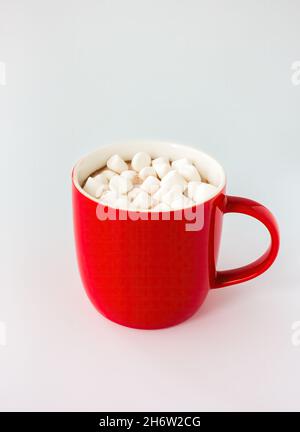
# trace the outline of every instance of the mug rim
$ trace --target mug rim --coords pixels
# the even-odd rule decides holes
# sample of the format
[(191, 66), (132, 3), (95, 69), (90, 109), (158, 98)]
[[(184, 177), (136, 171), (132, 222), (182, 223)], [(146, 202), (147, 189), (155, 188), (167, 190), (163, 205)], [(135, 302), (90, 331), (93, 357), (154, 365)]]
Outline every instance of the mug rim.
[[(109, 208), (116, 210), (121, 210), (117, 208), (111, 207), (107, 204), (101, 203), (98, 199), (91, 196), (81, 187), (78, 177), (78, 170), (83, 162), (102, 151), (104, 152), (110, 148), (119, 146), (121, 147), (140, 144), (142, 146), (149, 146), (154, 145), (168, 146), (175, 149), (182, 149), (182, 150), (195, 152), (204, 157), (217, 166), (217, 167), (221, 176), (220, 184), (216, 187), (216, 192), (209, 198), (197, 204), (179, 209), (180, 212), (187, 209), (191, 209), (199, 205), (202, 205), (214, 199), (224, 190), (227, 181), (227, 177), (223, 166), (214, 158), (209, 154), (192, 146), (170, 141), (152, 140), (144, 139), (127, 140), (117, 141), (99, 147), (80, 158), (74, 166), (72, 172), (72, 181), (75, 188), (84, 196), (91, 201)], [(142, 210), (125, 210), (129, 212), (150, 213), (155, 213), (174, 212), (178, 210), (156, 211), (150, 210)], [(186, 155), (187, 159), (188, 155)]]

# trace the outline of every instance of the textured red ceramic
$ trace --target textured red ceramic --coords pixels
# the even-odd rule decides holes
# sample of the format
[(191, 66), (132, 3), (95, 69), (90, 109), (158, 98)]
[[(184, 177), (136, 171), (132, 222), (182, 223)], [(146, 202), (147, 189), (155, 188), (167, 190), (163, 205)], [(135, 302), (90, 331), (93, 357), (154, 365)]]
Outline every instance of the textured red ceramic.
[[(246, 281), (259, 275), (269, 268), (275, 259), (279, 248), (279, 233), (277, 224), (271, 213), (263, 205), (248, 199), (225, 195), (225, 175), (221, 166), (209, 156), (193, 148), (172, 143), (145, 141), (134, 141), (103, 147), (79, 161), (73, 171), (73, 205), (76, 248), (80, 272), (87, 294), (98, 311), (114, 322), (130, 327), (142, 329), (156, 329), (175, 325), (187, 319), (196, 312), (203, 302), (209, 290)], [(190, 224), (191, 230), (187, 230), (187, 221), (183, 214), (179, 221), (180, 212), (168, 212), (170, 220), (163, 220), (167, 213), (155, 214), (160, 220), (151, 220), (149, 212), (136, 213), (128, 212), (126, 220), (118, 220), (127, 212), (114, 212), (117, 220), (102, 220), (101, 216), (111, 209), (98, 204), (96, 199), (90, 198), (81, 187), (88, 176), (97, 169), (105, 164), (110, 155), (117, 153), (128, 161), (137, 151), (148, 151), (152, 157), (167, 156), (172, 159), (186, 157), (192, 159), (201, 171), (217, 188), (215, 196), (202, 204), (189, 209), (191, 214), (198, 215), (197, 223)], [(269, 231), (271, 240), (268, 250), (255, 262), (240, 268), (219, 272), (216, 267), (221, 234), (223, 215), (230, 212), (241, 213), (254, 217), (263, 223)], [(141, 216), (145, 220), (131, 220)]]

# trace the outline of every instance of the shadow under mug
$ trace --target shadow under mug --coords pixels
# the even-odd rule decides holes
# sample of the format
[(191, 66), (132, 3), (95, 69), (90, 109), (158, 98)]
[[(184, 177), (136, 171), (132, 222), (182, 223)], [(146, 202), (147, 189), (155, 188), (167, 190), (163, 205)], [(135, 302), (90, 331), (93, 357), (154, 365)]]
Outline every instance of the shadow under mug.
[[(130, 141), (102, 147), (80, 160), (73, 169), (72, 182), (74, 229), (77, 255), (81, 277), (88, 296), (98, 311), (111, 320), (125, 326), (142, 329), (156, 329), (176, 325), (192, 316), (202, 304), (209, 290), (243, 282), (258, 276), (269, 268), (275, 259), (279, 248), (279, 230), (275, 219), (268, 209), (253, 200), (225, 195), (226, 181), (224, 170), (217, 161), (199, 150), (186, 146), (172, 143), (155, 141)], [(188, 158), (192, 160), (205, 178), (216, 187), (216, 193), (208, 200), (189, 209), (166, 212), (137, 212), (116, 210), (101, 204), (85, 192), (82, 187), (88, 176), (106, 164), (107, 159), (114, 154), (118, 154), (125, 160), (130, 160), (137, 151), (147, 151), (153, 158), (165, 156), (171, 159)], [(257, 260), (243, 267), (219, 272), (216, 267), (220, 241), (223, 215), (230, 212), (241, 213), (254, 217), (263, 223), (269, 231), (271, 240), (268, 250)]]

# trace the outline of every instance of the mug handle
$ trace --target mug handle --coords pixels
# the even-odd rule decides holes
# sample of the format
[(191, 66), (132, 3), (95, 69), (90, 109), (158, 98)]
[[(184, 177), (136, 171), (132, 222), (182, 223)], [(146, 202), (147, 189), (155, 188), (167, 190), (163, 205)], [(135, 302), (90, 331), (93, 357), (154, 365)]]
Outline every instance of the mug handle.
[(270, 245), (266, 252), (259, 258), (248, 265), (234, 269), (222, 271), (216, 271), (215, 283), (212, 288), (220, 288), (239, 283), (249, 280), (258, 276), (267, 270), (273, 263), (277, 255), (280, 241), (279, 234), (279, 229), (276, 221), (273, 215), (267, 208), (255, 201), (244, 198), (232, 196), (226, 196), (224, 204), (223, 213), (241, 213), (253, 217), (263, 223), (270, 233), (271, 241)]

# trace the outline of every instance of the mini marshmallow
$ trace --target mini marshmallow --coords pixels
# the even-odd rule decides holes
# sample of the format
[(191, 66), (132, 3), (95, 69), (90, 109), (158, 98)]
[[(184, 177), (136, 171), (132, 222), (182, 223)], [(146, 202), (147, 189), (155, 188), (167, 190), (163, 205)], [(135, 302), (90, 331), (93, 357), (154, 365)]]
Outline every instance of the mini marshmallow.
[(90, 177), (89, 177), (86, 182), (83, 189), (90, 195), (94, 197), (96, 196), (96, 192), (98, 185), (94, 178)]
[(182, 195), (182, 197), (180, 197), (171, 202), (171, 208), (174, 210), (178, 210), (192, 206), (195, 204), (191, 199)]
[(143, 168), (151, 165), (151, 159), (150, 155), (144, 152), (138, 152), (140, 153), (136, 153), (132, 159), (131, 165), (132, 167), (135, 171), (140, 172)]
[(156, 165), (162, 164), (166, 164), (169, 165), (169, 159), (165, 157), (159, 157), (153, 160), (152, 161), (152, 165), (155, 169)]
[(157, 174), (157, 176), (161, 179), (166, 176), (167, 173), (171, 171), (171, 168), (169, 164), (167, 163), (157, 163), (154, 167), (155, 170)]
[(190, 181), (201, 181), (201, 178), (199, 173), (195, 166), (191, 165), (187, 165), (181, 164), (183, 165), (179, 165), (177, 169), (178, 172), (185, 180)]
[(126, 196), (121, 196), (123, 197), (119, 197), (114, 203), (113, 207), (121, 209), (126, 210), (128, 209), (130, 204)]
[(196, 188), (202, 183), (198, 181), (190, 181), (188, 184), (187, 190), (187, 194), (190, 199), (194, 199), (194, 194), (196, 190)]
[(160, 182), (157, 178), (153, 176), (148, 176), (144, 181), (141, 186), (141, 189), (152, 195), (153, 194), (158, 190), (160, 186)]
[(131, 170), (126, 170), (121, 173), (121, 177), (123, 177), (129, 179), (133, 184), (138, 182), (138, 176), (136, 172), (137, 171)]
[(182, 158), (177, 160), (176, 160), (171, 163), (172, 168), (176, 170), (178, 170), (180, 166), (186, 165), (190, 165), (191, 163), (192, 162), (188, 159), (186, 158)]
[(100, 173), (106, 177), (108, 181), (115, 175), (116, 175), (116, 172), (115, 172), (111, 170), (107, 169), (107, 170), (102, 171), (102, 173)]
[(173, 185), (170, 190), (163, 195), (162, 194), (161, 201), (162, 202), (170, 206), (173, 201), (180, 198), (183, 198), (181, 185)]
[(189, 197), (185, 197), (185, 206), (187, 207), (194, 206), (197, 204), (193, 201), (195, 200), (190, 199)]
[(131, 203), (135, 198), (140, 192), (142, 190), (138, 187), (132, 187), (134, 188), (129, 191), (127, 197), (128, 195), (128, 199)]
[(115, 154), (109, 158), (107, 162), (107, 166), (110, 170), (114, 171), (119, 174), (124, 171), (129, 169), (127, 164), (119, 155)]
[(97, 186), (96, 192), (95, 194), (96, 198), (100, 198), (104, 192), (108, 190), (108, 185), (107, 183), (105, 184), (101, 184)]
[(114, 204), (118, 198), (118, 194), (114, 191), (108, 190), (108, 191), (103, 193), (99, 202), (105, 205), (114, 205)]
[(159, 211), (157, 212), (164, 211), (170, 211), (170, 207), (165, 203), (161, 203), (157, 204), (154, 208), (153, 206), (152, 211)]
[(153, 200), (158, 203), (162, 201), (162, 197), (171, 189), (176, 188), (176, 191), (177, 189), (178, 193), (182, 193), (184, 190), (184, 186), (180, 184), (175, 184), (177, 185), (173, 185), (171, 188), (167, 185), (161, 186), (153, 195)]
[(200, 203), (201, 203), (211, 198), (216, 192), (216, 187), (210, 184), (205, 183), (201, 183), (201, 184), (197, 186), (194, 192), (193, 199), (197, 204)]
[(175, 170), (171, 170), (168, 174), (163, 177), (161, 181), (161, 185), (166, 187), (170, 189), (172, 186), (177, 184), (181, 185), (185, 188), (186, 187), (186, 183), (184, 178), (176, 171)]
[(170, 190), (169, 188), (169, 190), (177, 191), (177, 193), (183, 193), (185, 189), (185, 185), (183, 184), (176, 184), (172, 186)]
[(99, 174), (94, 177), (93, 177), (95, 181), (96, 181), (98, 185), (107, 184), (108, 182), (107, 176), (102, 173), (101, 173)]
[(160, 187), (152, 196), (153, 202), (158, 204), (161, 200), (163, 193), (165, 193), (169, 190), (166, 188)]
[(143, 168), (142, 168), (140, 172), (139, 173), (139, 177), (143, 180), (150, 176), (156, 177), (156, 172), (154, 168), (150, 166), (148, 166)]
[(149, 197), (148, 193), (142, 190), (141, 190), (134, 200), (133, 200), (132, 204), (135, 208), (143, 210), (149, 209), (151, 204), (150, 195)]
[(160, 202), (160, 201), (155, 195), (155, 194), (151, 195), (150, 196), (150, 208), (152, 208), (159, 204)]
[(128, 178), (117, 175), (115, 176), (113, 176), (109, 182), (109, 188), (113, 191), (117, 192), (119, 195), (124, 194), (128, 192), (133, 188), (133, 184), (132, 183)]

